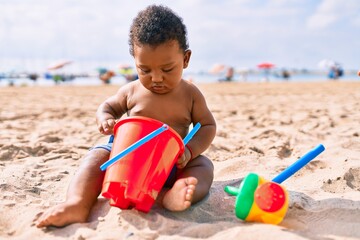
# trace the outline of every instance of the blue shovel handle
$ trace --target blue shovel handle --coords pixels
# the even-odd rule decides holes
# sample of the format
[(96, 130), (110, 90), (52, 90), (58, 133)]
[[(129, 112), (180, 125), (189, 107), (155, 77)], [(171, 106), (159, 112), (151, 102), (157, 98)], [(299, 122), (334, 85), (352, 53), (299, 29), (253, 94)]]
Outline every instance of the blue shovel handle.
[(200, 128), (201, 126), (202, 125), (198, 122), (188, 134), (183, 140), (184, 145), (186, 145), (192, 138)]
[(272, 181), (280, 184), (299, 170), (316, 157), (325, 150), (324, 146), (321, 144), (320, 144), (311, 150), (282, 172), (279, 175), (272, 179)]

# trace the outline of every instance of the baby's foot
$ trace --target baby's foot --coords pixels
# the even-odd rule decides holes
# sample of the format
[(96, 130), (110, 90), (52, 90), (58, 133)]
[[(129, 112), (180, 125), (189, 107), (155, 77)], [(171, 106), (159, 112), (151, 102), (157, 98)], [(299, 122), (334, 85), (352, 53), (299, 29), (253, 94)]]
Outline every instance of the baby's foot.
[(181, 211), (185, 210), (190, 207), (195, 189), (198, 182), (197, 178), (192, 177), (188, 177), (186, 178), (182, 178), (177, 180), (174, 184), (172, 188), (164, 195), (163, 202), (163, 206), (167, 209), (171, 211)]
[(65, 202), (48, 209), (44, 213), (39, 213), (37, 217), (34, 221), (36, 226), (39, 228), (51, 226), (61, 227), (73, 223), (79, 223), (86, 222), (87, 218), (89, 214), (90, 210), (78, 203), (73, 203)]

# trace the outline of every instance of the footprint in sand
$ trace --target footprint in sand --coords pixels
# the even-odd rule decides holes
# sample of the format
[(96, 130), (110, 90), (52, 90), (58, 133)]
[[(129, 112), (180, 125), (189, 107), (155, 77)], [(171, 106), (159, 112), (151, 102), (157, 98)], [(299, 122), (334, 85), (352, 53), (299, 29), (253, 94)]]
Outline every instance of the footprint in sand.
[(0, 160), (5, 161), (10, 161), (16, 158), (24, 158), (29, 156), (29, 154), (26, 150), (21, 147), (13, 145), (14, 144), (8, 144), (10, 145), (5, 145), (1, 147), (0, 158)]
[(27, 148), (26, 150), (33, 156), (42, 156), (50, 152), (52, 149), (47, 146), (45, 146), (41, 144), (37, 144), (37, 145), (31, 148)]
[(308, 163), (305, 167), (305, 169), (310, 170), (312, 172), (313, 172), (317, 169), (322, 169), (326, 168), (326, 165), (324, 161), (316, 160), (312, 160), (312, 161)]
[(259, 148), (255, 146), (251, 146), (250, 148), (249, 146), (249, 149), (259, 154), (264, 155), (264, 151)]
[(46, 154), (52, 150), (46, 146), (41, 145), (37, 145), (33, 147), (25, 146), (17, 146), (13, 144), (9, 144), (11, 145), (6, 145), (1, 148), (0, 156), (0, 160), (4, 160), (5, 161), (7, 160), (20, 159), (32, 156), (42, 156)]
[(42, 135), (44, 136), (39, 137), (38, 141), (41, 142), (52, 143), (56, 142), (60, 142), (64, 139), (57, 137), (59, 136), (46, 135)]
[(347, 186), (348, 186), (352, 189), (359, 191), (360, 191), (360, 168), (350, 168), (348, 172), (346, 172), (344, 176), (344, 180), (346, 181)]
[(227, 133), (224, 131), (220, 131), (222, 130), (218, 131), (216, 135), (219, 137), (227, 138), (228, 137), (228, 133)]
[(292, 153), (292, 149), (291, 149), (289, 141), (286, 142), (281, 145), (282, 146), (277, 147), (277, 153), (280, 158), (285, 158), (290, 157)]
[(347, 188), (350, 188), (354, 190), (360, 191), (360, 168), (350, 168), (344, 175), (343, 177), (338, 177), (335, 179), (329, 179), (325, 182), (323, 184), (322, 188), (324, 191), (334, 193), (345, 192)]
[(360, 141), (355, 140), (355, 142), (352, 138), (351, 140), (349, 140), (341, 144), (342, 147), (346, 149), (349, 149), (360, 150)]
[(250, 137), (253, 139), (260, 139), (277, 138), (281, 137), (285, 134), (283, 134), (271, 129), (263, 131), (260, 133), (255, 133), (254, 136)]

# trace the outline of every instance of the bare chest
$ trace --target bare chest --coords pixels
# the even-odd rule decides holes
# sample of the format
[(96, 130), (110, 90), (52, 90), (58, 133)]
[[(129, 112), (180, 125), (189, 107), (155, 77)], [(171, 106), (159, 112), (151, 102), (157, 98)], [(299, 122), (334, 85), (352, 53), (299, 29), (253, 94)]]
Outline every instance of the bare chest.
[(130, 102), (128, 106), (128, 116), (142, 116), (151, 118), (156, 119), (167, 124), (175, 130), (182, 136), (185, 136), (191, 123), (191, 113), (192, 105), (190, 100), (182, 97), (157, 95), (150, 96), (137, 97), (135, 101)]

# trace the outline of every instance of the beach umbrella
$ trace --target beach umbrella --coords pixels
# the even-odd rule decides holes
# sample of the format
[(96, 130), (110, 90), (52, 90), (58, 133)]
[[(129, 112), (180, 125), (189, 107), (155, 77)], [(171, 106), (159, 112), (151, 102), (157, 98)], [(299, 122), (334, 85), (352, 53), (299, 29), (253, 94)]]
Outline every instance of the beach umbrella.
[(246, 67), (241, 67), (236, 69), (236, 73), (238, 73), (239, 74), (242, 81), (247, 81), (247, 77), (250, 71), (250, 69)]
[(274, 65), (276, 64), (274, 64), (270, 62), (264, 62), (257, 64), (257, 67), (261, 69), (270, 69), (276, 66)]
[(320, 61), (319, 60), (318, 67), (322, 69), (326, 69), (336, 66), (336, 62), (330, 59), (324, 59)]
[(245, 72), (245, 74), (250, 72), (250, 68), (246, 67), (238, 67), (240, 68), (236, 68), (236, 72), (240, 74), (244, 74)]
[(135, 72), (132, 66), (127, 64), (120, 64), (119, 67), (119, 73), (123, 75), (125, 75), (134, 74)]
[(47, 67), (48, 70), (54, 70), (62, 68), (66, 65), (70, 64), (71, 62), (72, 64), (72, 61), (66, 60), (62, 60), (57, 62), (56, 62), (52, 64)]
[(119, 69), (125, 69), (132, 68), (132, 66), (128, 64), (119, 64), (118, 68), (119, 66)]
[(318, 67), (322, 69), (340, 68), (341, 68), (341, 64), (333, 60), (329, 59), (324, 59), (318, 62)]
[(96, 70), (100, 75), (105, 73), (109, 70), (107, 68), (103, 67), (100, 67), (96, 68)]
[(210, 73), (213, 74), (218, 74), (224, 71), (225, 69), (225, 65), (223, 64), (214, 64), (212, 68), (210, 69)]
[(263, 71), (264, 75), (264, 81), (267, 82), (269, 81), (269, 77), (270, 69), (271, 69), (276, 66), (274, 65), (276, 64), (274, 64), (270, 62), (264, 62), (257, 64), (257, 67)]

